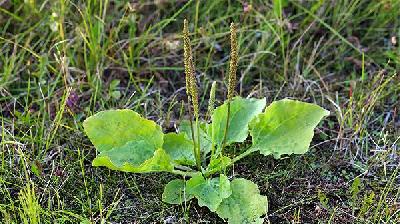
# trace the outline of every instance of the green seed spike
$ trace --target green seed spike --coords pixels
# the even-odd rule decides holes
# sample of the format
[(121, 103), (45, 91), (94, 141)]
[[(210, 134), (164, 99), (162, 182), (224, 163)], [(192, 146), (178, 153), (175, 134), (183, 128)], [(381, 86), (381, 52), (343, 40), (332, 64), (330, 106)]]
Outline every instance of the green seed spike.
[(188, 23), (186, 19), (184, 21), (183, 37), (184, 45), (184, 65), (185, 73), (186, 89), (187, 95), (190, 96), (191, 94), (190, 74), (191, 70), (190, 66), (191, 56), (191, 52), (189, 35), (188, 28)]
[(238, 47), (236, 31), (236, 27), (234, 23), (231, 23), (230, 30), (231, 48), (230, 57), (230, 61), (228, 79), (228, 95), (227, 97), (230, 101), (233, 97), (236, 85), (236, 74), (238, 62)]
[[(184, 63), (185, 71), (186, 91), (188, 96), (189, 110), (190, 114), (190, 101), (193, 106), (194, 119), (195, 123), (195, 128), (191, 117), (190, 119), (191, 125), (192, 137), (194, 145), (194, 153), (196, 160), (196, 164), (199, 170), (201, 170), (200, 146), (199, 124), (198, 119), (199, 121), (199, 111), (197, 87), (196, 83), (195, 74), (195, 67), (194, 67), (192, 51), (190, 42), (188, 24), (188, 22), (185, 18), (184, 23), (183, 35), (184, 49)], [(197, 137), (197, 141), (196, 143), (194, 132), (196, 126)]]
[(208, 104), (208, 113), (211, 118), (212, 115), (214, 110), (215, 102), (216, 83), (216, 82), (215, 80), (212, 84), (210, 91), (210, 96)]
[(191, 98), (191, 99), (193, 106), (194, 114), (195, 118), (198, 118), (199, 113), (198, 104), (198, 95), (196, 82), (195, 75), (195, 69), (193, 61), (193, 57), (191, 47), (189, 36), (188, 23), (186, 19), (184, 21), (183, 37), (184, 45), (184, 60), (185, 74), (187, 93)]
[(231, 47), (230, 58), (229, 70), (228, 77), (228, 84), (227, 105), (227, 118), (225, 127), (224, 136), (221, 147), (220, 155), (222, 158), (223, 154), (223, 151), (226, 143), (227, 133), (229, 129), (230, 111), (230, 102), (233, 98), (236, 85), (236, 74), (238, 62), (238, 48), (236, 32), (236, 28), (234, 23), (231, 23), (230, 30)]
[(194, 75), (191, 75), (191, 77), (190, 82), (192, 86), (191, 87), (191, 92), (193, 107), (194, 115), (196, 119), (199, 117), (199, 111), (198, 98), (197, 87)]

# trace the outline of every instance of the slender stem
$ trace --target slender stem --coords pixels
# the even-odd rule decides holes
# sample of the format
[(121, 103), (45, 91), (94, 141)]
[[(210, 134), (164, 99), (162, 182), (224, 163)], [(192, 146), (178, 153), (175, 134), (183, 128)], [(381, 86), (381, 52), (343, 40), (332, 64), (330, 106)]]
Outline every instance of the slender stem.
[(192, 172), (193, 172), (197, 171), (192, 169), (192, 168), (182, 165), (174, 164), (174, 167), (178, 169), (177, 170)]
[(190, 177), (194, 176), (198, 174), (198, 172), (192, 172), (177, 170), (172, 170), (171, 173), (178, 175), (186, 176), (190, 176)]
[(195, 157), (196, 163), (196, 165), (199, 171), (201, 171), (201, 162), (197, 155), (196, 142), (194, 130), (193, 121), (193, 117), (191, 109), (190, 97), (188, 95), (188, 104), (189, 118), (191, 130), (191, 135), (193, 142), (193, 152)]
[(215, 144), (214, 133), (214, 129), (212, 125), (212, 122), (211, 124), (211, 152), (209, 164), (211, 164), (211, 163), (213, 160), (215, 156)]
[[(214, 139), (212, 137), (211, 150), (210, 162), (210, 164), (213, 159), (214, 159), (215, 149)], [(213, 137), (213, 132), (212, 135)]]
[(230, 111), (230, 99), (228, 99), (227, 105), (228, 109), (227, 114), (227, 118), (224, 132), (224, 136), (223, 141), (221, 147), (220, 155), (221, 157), (223, 156), (223, 152), (226, 142), (227, 135), (229, 128)]
[(252, 148), (250, 146), (247, 150), (246, 148), (246, 151), (239, 155), (233, 158), (228, 165), (228, 166), (232, 165), (236, 162), (247, 156), (253, 152), (257, 151)]
[[(234, 163), (242, 159), (252, 153), (256, 151), (255, 149), (250, 147), (246, 149), (243, 153), (233, 158), (224, 168), (225, 169), (229, 167), (230, 166), (234, 165)], [(217, 172), (221, 170), (218, 169), (214, 169), (209, 171), (204, 175), (207, 177), (208, 177)]]
[(196, 121), (197, 135), (197, 152), (196, 157), (197, 155), (196, 161), (198, 161), (200, 165), (200, 168), (198, 167), (200, 170), (198, 171), (201, 171), (201, 156), (200, 151), (201, 147), (200, 138), (200, 134), (199, 119), (200, 118), (196, 117)]

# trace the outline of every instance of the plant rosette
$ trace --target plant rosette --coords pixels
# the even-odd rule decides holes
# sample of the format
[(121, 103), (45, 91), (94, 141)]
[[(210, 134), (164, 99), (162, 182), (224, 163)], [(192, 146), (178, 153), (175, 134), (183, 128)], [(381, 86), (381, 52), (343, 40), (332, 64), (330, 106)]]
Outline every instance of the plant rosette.
[[(236, 84), (236, 73), (238, 61), (238, 49), (236, 37), (236, 27), (231, 23), (231, 49), (227, 99), (223, 104), (214, 109), (216, 83), (212, 85), (207, 115), (211, 119), (202, 121), (199, 119), (198, 96), (187, 21), (185, 20), (183, 33), (184, 45), (184, 58), (188, 104), (189, 120), (185, 120), (180, 123), (179, 131), (164, 134), (160, 126), (129, 109), (102, 111), (86, 119), (83, 124), (85, 132), (98, 151), (98, 155), (92, 162), (92, 166), (104, 166), (113, 170), (136, 173), (161, 172), (168, 172), (182, 176), (184, 178), (171, 180), (165, 187), (162, 196), (163, 201), (170, 204), (181, 204), (195, 198), (200, 206), (205, 206), (222, 218), (233, 224), (252, 223), (262, 223), (268, 207), (267, 197), (261, 195), (257, 185), (251, 181), (241, 178), (228, 179), (226, 172), (234, 163), (252, 153), (259, 153), (266, 156), (271, 155), (279, 159), (282, 155), (303, 154), (307, 152), (314, 134), (314, 130), (323, 117), (330, 113), (317, 105), (288, 99), (273, 102), (266, 108), (266, 98), (261, 99), (233, 97)], [(244, 142), (250, 136), (251, 144), (232, 157), (227, 155), (226, 151), (236, 144)]]
[(87, 134), (99, 153), (92, 162), (93, 166), (104, 166), (113, 170), (137, 173), (158, 172), (163, 171), (181, 175), (188, 178), (171, 180), (166, 186), (161, 200), (170, 204), (181, 204), (186, 201), (196, 198), (200, 206), (206, 206), (213, 212), (217, 213), (221, 218), (228, 219), (230, 223), (254, 223), (261, 222), (260, 217), (267, 213), (267, 198), (261, 195), (257, 185), (250, 181), (242, 178), (235, 178), (231, 180), (225, 175), (225, 170), (239, 160), (252, 153), (260, 153), (264, 155), (272, 155), (276, 158), (291, 154), (303, 154), (307, 152), (314, 133), (314, 129), (323, 117), (330, 113), (326, 110), (314, 104), (285, 99), (274, 102), (264, 109), (266, 103), (266, 99), (260, 99), (235, 97), (230, 103), (231, 111), (227, 136), (226, 146), (244, 142), (250, 134), (252, 143), (249, 147), (233, 158), (220, 154), (227, 113), (227, 103), (222, 104), (213, 111), (211, 123), (201, 123), (199, 132), (202, 158), (202, 164), (209, 163), (200, 170), (196, 170), (196, 164), (190, 127), (187, 120), (182, 122), (178, 133), (173, 132), (164, 134), (159, 125), (152, 121), (144, 118), (134, 111), (126, 109), (102, 111), (86, 119), (83, 125)]

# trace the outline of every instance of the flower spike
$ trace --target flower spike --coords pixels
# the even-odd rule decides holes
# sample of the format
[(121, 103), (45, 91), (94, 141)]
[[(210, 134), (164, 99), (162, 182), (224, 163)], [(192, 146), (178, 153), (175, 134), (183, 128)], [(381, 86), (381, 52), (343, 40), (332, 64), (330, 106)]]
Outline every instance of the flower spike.
[(231, 47), (230, 58), (229, 70), (228, 79), (228, 92), (227, 97), (229, 101), (233, 98), (236, 85), (236, 75), (238, 63), (238, 47), (236, 31), (236, 27), (234, 23), (231, 23), (230, 30)]
[(194, 114), (196, 118), (197, 118), (199, 114), (198, 97), (197, 86), (195, 76), (195, 67), (194, 67), (192, 51), (190, 41), (189, 35), (188, 24), (187, 20), (185, 18), (184, 23), (183, 35), (184, 49), (184, 61), (186, 86), (186, 90), (188, 95), (191, 99), (193, 106)]

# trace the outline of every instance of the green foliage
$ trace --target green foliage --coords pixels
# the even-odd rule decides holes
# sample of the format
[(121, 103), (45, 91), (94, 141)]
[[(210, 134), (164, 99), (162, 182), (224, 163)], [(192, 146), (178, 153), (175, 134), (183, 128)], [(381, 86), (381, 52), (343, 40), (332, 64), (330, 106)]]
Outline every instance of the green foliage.
[(215, 173), (219, 171), (225, 170), (231, 163), (232, 161), (233, 160), (226, 156), (222, 156), (215, 159), (212, 159), (209, 164), (207, 168), (207, 171), (210, 173)]
[(162, 195), (162, 200), (167, 203), (172, 204), (181, 204), (182, 202), (190, 200), (193, 196), (188, 195), (185, 190), (185, 181), (181, 179), (175, 179), (171, 181), (165, 186), (164, 191)]
[(329, 115), (329, 112), (317, 105), (286, 99), (274, 102), (266, 108), (265, 112), (261, 114), (250, 123), (250, 133), (252, 137), (253, 148), (260, 151), (261, 154), (266, 155), (272, 154), (277, 158), (284, 154), (303, 154), (307, 152), (314, 133), (314, 129), (323, 117)]
[[(84, 123), (84, 128), (88, 136), (100, 153), (93, 161), (93, 166), (105, 166), (111, 169), (129, 172), (146, 172), (165, 171), (182, 175), (184, 180), (174, 179), (166, 185), (162, 197), (163, 201), (170, 204), (180, 204), (193, 198), (197, 199), (199, 205), (208, 207), (210, 211), (215, 212), (222, 218), (228, 219), (229, 223), (263, 223), (261, 216), (267, 214), (267, 197), (261, 195), (257, 185), (247, 179), (234, 179), (231, 183), (225, 173), (227, 168), (239, 160), (256, 151), (264, 155), (274, 155), (277, 159), (283, 154), (302, 154), (307, 152), (314, 133), (314, 129), (323, 117), (330, 113), (317, 105), (287, 99), (274, 102), (263, 111), (266, 105), (266, 98), (261, 99), (234, 97), (236, 82), (236, 72), (238, 61), (238, 45), (235, 25), (231, 23), (231, 51), (228, 82), (228, 94), (226, 102), (214, 109), (215, 88), (215, 81), (210, 94), (208, 114), (212, 123), (199, 121), (199, 110), (198, 93), (189, 34), (188, 23), (185, 19), (183, 32), (184, 52), (184, 61), (186, 77), (186, 86), (188, 101), (188, 108), (190, 120), (185, 120), (180, 124), (179, 133), (171, 133), (163, 134), (161, 127), (130, 110), (112, 110), (99, 113), (87, 119)], [(235, 143), (243, 143), (248, 137), (250, 132), (252, 139), (251, 146), (232, 158), (224, 154), (224, 148)], [(286, 1), (274, 1), (275, 11), (279, 10), (281, 14)], [(192, 177), (186, 181), (187, 176)]]
[(121, 93), (118, 89), (118, 85), (120, 84), (120, 80), (116, 79), (114, 80), (110, 83), (109, 90), (109, 98), (114, 98), (112, 99), (116, 100), (120, 99), (121, 95)]
[(141, 117), (139, 114), (131, 110), (123, 109), (125, 110), (112, 110), (100, 112), (86, 119), (83, 124), (86, 133), (91, 141), (98, 151), (102, 152), (110, 150), (117, 147), (121, 147), (131, 141), (135, 141), (144, 140), (148, 142), (154, 150), (162, 147), (163, 141), (163, 134), (160, 126), (159, 126), (154, 122)]
[(362, 185), (361, 181), (359, 177), (356, 177), (353, 182), (350, 189), (351, 197), (351, 201), (354, 205), (355, 204), (358, 198), (358, 194), (360, 193)]
[(328, 209), (329, 208), (328, 201), (329, 203), (329, 199), (324, 192), (322, 192), (319, 188), (318, 193), (318, 197), (319, 201), (324, 208)]
[(23, 223), (26, 224), (30, 223), (31, 224), (37, 224), (41, 223), (40, 219), (41, 215), (41, 210), (42, 210), (35, 192), (35, 186), (31, 183), (27, 183), (25, 187), (20, 191), (18, 197), (20, 205), (21, 212), (19, 212), (20, 217)]
[[(192, 177), (188, 181), (174, 179), (166, 185), (162, 198), (164, 202), (171, 204), (180, 204), (193, 198), (197, 199), (199, 205), (208, 207), (211, 211), (216, 212), (220, 217), (225, 218), (231, 223), (263, 223), (259, 217), (267, 213), (267, 200), (265, 196), (261, 196), (257, 186), (249, 180), (241, 179), (234, 179), (231, 183), (223, 172), (236, 161), (257, 150), (264, 155), (273, 155), (278, 158), (283, 154), (301, 154), (307, 151), (313, 136), (313, 130), (323, 117), (330, 113), (317, 105), (286, 99), (274, 102), (263, 111), (266, 103), (265, 99), (247, 99), (236, 97), (231, 101), (223, 104), (216, 108), (211, 116), (211, 123), (199, 122), (199, 129), (194, 129), (195, 142), (193, 141), (192, 128), (189, 121), (182, 121), (179, 129), (180, 133), (171, 133), (163, 134), (160, 127), (153, 122), (144, 118), (131, 110), (113, 110), (101, 112), (87, 119), (84, 123), (84, 127), (87, 134), (100, 153), (93, 161), (93, 166), (105, 166), (111, 169), (129, 172), (146, 172), (165, 171)], [(224, 139), (224, 135), (227, 119), (230, 127), (226, 133), (226, 145), (245, 141), (250, 133), (252, 140), (252, 145), (234, 158), (222, 154), (221, 149)], [(205, 169), (189, 172), (197, 163), (194, 153), (196, 138), (200, 144), (200, 148), (203, 155), (201, 164), (208, 164)], [(218, 151), (213, 151), (216, 145)], [(219, 173), (218, 177), (212, 176)]]
[(141, 117), (139, 114), (130, 110), (111, 110), (99, 113), (85, 120), (84, 127), (87, 134), (100, 153), (93, 161), (93, 166), (105, 166), (111, 169), (129, 172), (172, 171), (173, 167), (171, 163), (171, 157), (162, 149), (163, 143), (163, 134), (160, 126), (156, 125), (154, 122)]
[[(257, 115), (262, 112), (266, 104), (266, 99), (256, 99), (252, 98), (248, 99), (237, 97), (230, 102), (230, 107), (229, 128), (227, 133), (226, 144), (229, 145), (229, 144), (243, 142), (247, 138), (248, 134), (248, 125), (251, 120)], [(224, 131), (226, 124), (228, 112), (228, 107), (227, 102), (222, 105), (216, 108), (212, 116), (212, 127), (209, 133), (213, 140), (216, 145), (221, 145), (223, 141), (224, 135)]]
[(162, 198), (164, 202), (172, 204), (180, 204), (184, 201), (187, 201), (193, 198), (197, 199), (200, 206), (204, 206), (208, 207), (211, 211), (215, 212), (223, 200), (227, 198), (231, 195), (232, 191), (230, 184), (230, 182), (226, 176), (221, 173), (219, 177), (213, 178), (204, 178), (201, 173), (197, 173), (197, 174), (187, 181), (181, 180), (176, 179), (171, 181), (165, 186), (164, 191)]
[(363, 199), (362, 201), (362, 205), (359, 211), (358, 216), (362, 217), (365, 216), (368, 211), (374, 203), (375, 201), (375, 193), (373, 191), (368, 194), (365, 194)]
[(282, 16), (283, 8), (287, 6), (288, 4), (288, 0), (273, 0), (273, 10), (275, 15), (279, 18), (283, 17)]
[[(200, 126), (199, 130), (200, 136), (200, 149), (203, 154), (204, 155), (208, 154), (211, 150), (212, 141), (210, 136), (206, 133), (207, 125), (206, 123), (202, 122), (200, 122)], [(180, 125), (179, 127), (179, 131), (184, 134), (185, 134), (185, 136), (188, 140), (192, 140), (192, 130), (191, 132), (190, 122), (187, 120), (183, 120)], [(195, 136), (197, 136), (197, 129), (195, 129), (194, 132), (195, 132)]]
[(201, 173), (199, 173), (188, 180), (186, 184), (187, 188), (188, 195), (193, 195), (197, 199), (200, 206), (204, 206), (208, 207), (211, 211), (215, 212), (218, 207), (223, 200), (231, 195), (231, 189), (230, 184), (228, 179), (225, 175), (221, 174), (218, 178), (207, 179), (203, 177)]
[(217, 208), (217, 213), (221, 218), (225, 218), (229, 220), (229, 223), (235, 224), (250, 223), (263, 223), (263, 219), (259, 217), (267, 213), (267, 197), (261, 195), (257, 185), (250, 181), (242, 178), (237, 178), (239, 179), (234, 179), (231, 183), (232, 193), (229, 197), (222, 201), (221, 205)]
[(262, 223), (261, 216), (267, 213), (267, 197), (261, 195), (257, 185), (250, 181), (242, 178), (234, 179), (231, 183), (226, 176), (221, 173), (219, 177), (206, 179), (199, 173), (187, 181), (175, 179), (169, 182), (165, 187), (162, 198), (164, 202), (172, 204), (180, 204), (193, 198), (197, 199), (200, 206), (206, 206), (212, 211), (217, 213), (221, 218), (228, 219), (230, 223)]
[(190, 165), (194, 166), (196, 162), (195, 163), (195, 158), (193, 154), (193, 142), (189, 140), (186, 138), (184, 133), (177, 134), (175, 133), (169, 133), (164, 135), (164, 141), (163, 148), (171, 157), (174, 161), (176, 163), (182, 165)]
[[(139, 173), (153, 172), (162, 171), (172, 171), (173, 167), (172, 162), (169, 155), (162, 149), (156, 150), (153, 154), (146, 158), (143, 154), (145, 154), (141, 152), (141, 147), (136, 145), (129, 149), (130, 145), (125, 146), (127, 147), (116, 148), (107, 152), (101, 153), (93, 160), (92, 165), (95, 166), (105, 166), (110, 169), (128, 172)], [(135, 157), (140, 158), (144, 162), (140, 163), (136, 161)]]

